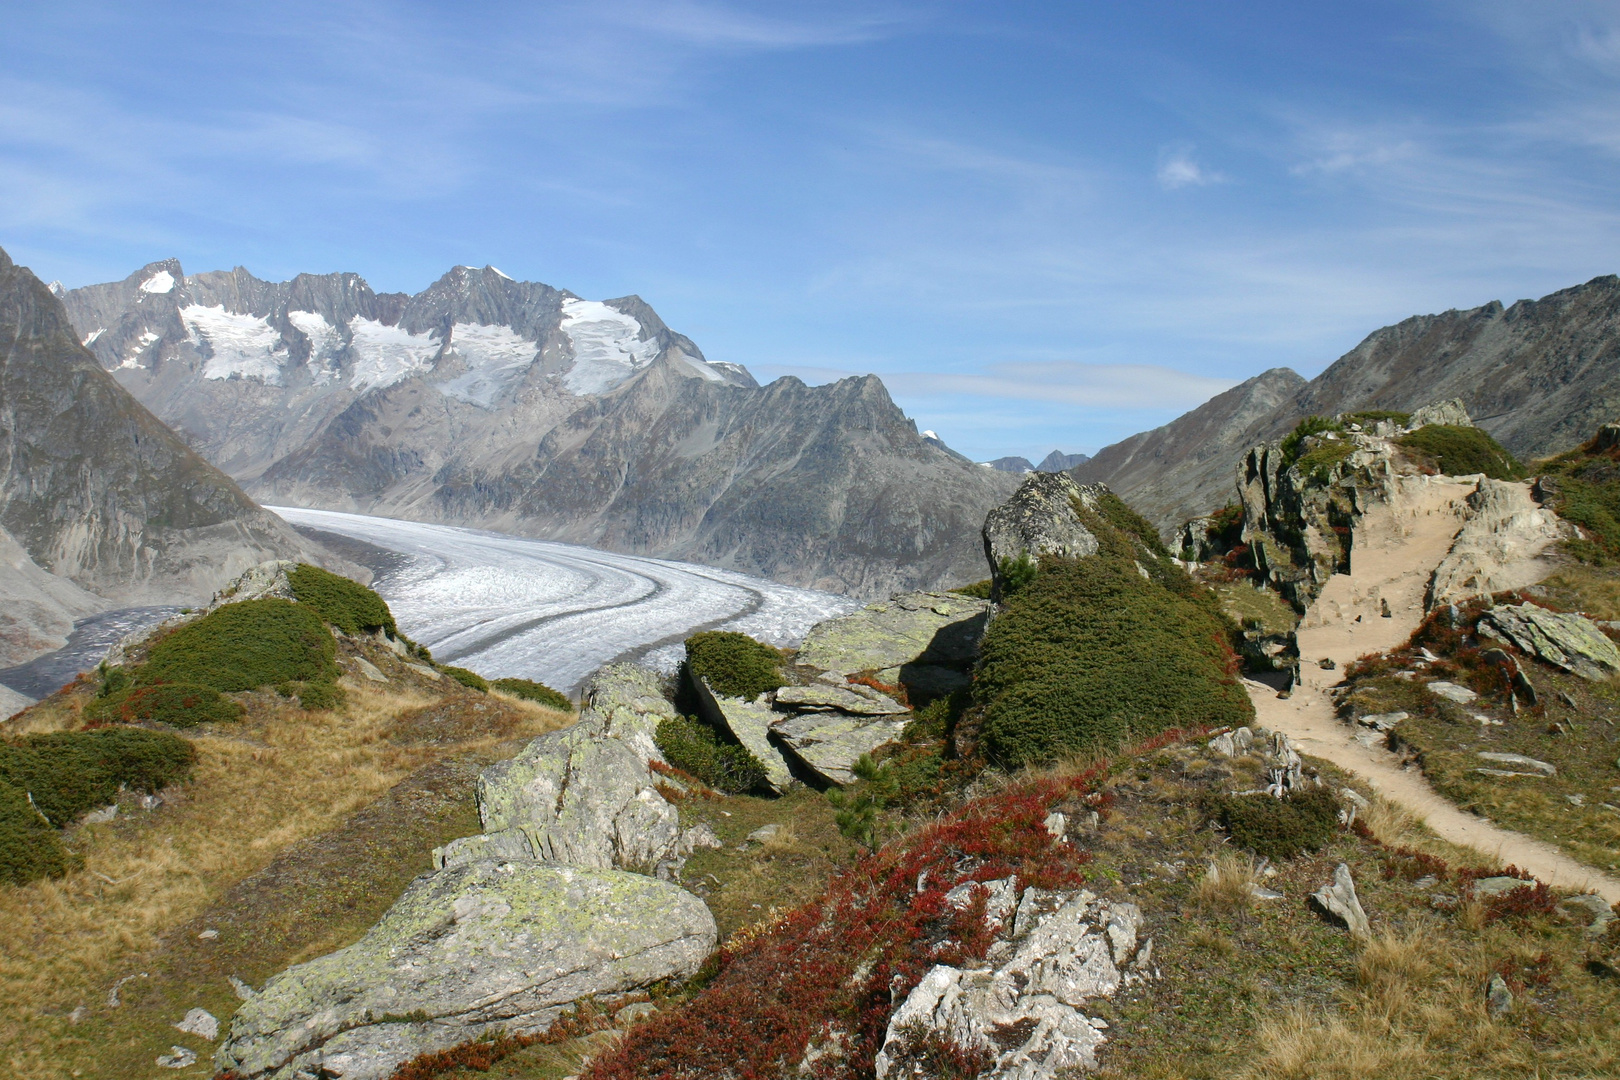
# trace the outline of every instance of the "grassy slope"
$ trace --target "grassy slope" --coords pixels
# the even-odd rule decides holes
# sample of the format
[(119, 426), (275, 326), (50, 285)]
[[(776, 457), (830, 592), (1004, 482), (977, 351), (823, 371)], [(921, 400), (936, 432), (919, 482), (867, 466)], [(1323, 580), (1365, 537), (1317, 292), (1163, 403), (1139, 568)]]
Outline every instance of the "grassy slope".
[[(211, 1045), (169, 1027), (194, 1005), (207, 1008), (226, 1023), (237, 1002), (226, 979), (233, 974), (256, 985), (284, 966), (335, 949), (359, 937), (427, 862), (431, 846), (478, 830), (469, 779), (483, 762), (515, 751), (528, 738), (566, 723), (565, 715), (519, 701), (473, 693), (446, 678), (428, 680), (408, 670), (388, 650), (347, 642), (392, 678), (388, 685), (347, 677), (348, 704), (339, 712), (305, 712), (273, 694), (242, 695), (249, 708), (243, 722), (188, 731), (201, 756), (194, 779), (155, 811), (126, 808), (113, 823), (71, 830), (69, 845), (83, 856), (83, 869), (61, 879), (0, 891), (0, 919), (13, 930), (0, 940), (0, 1058), (16, 1077), (150, 1077), (154, 1058), (176, 1042), (200, 1051), (199, 1064), (174, 1076), (207, 1076)], [(93, 688), (85, 684), (22, 715), (4, 733), (73, 727)], [(107, 993), (117, 978), (143, 972), (149, 977), (125, 983), (119, 1008), (108, 1007)], [(196, 938), (204, 928), (221, 932), (212, 943)], [(80, 1005), (89, 1013), (75, 1024), (70, 1014)]]

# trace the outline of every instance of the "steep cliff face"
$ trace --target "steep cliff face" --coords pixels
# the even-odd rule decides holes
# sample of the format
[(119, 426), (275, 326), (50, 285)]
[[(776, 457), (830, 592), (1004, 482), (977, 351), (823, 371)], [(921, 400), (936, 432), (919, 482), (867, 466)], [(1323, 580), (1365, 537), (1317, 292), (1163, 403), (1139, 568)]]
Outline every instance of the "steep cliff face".
[(980, 575), (977, 532), (985, 514), (1016, 487), (1017, 478), (976, 466), (912, 425), (874, 376), (813, 388), (788, 378), (761, 389), (742, 366), (711, 362), (636, 296), (594, 303), (542, 284), (512, 281), (493, 268), (457, 268), (419, 295), (375, 294), (355, 275), (303, 276), (281, 285), (262, 282), (243, 271), (185, 277), (173, 262), (152, 264), (120, 283), (78, 289), (67, 295), (84, 340), (126, 386), (263, 500), (473, 525), (733, 568), (793, 583), (867, 595), (969, 581)]
[(116, 603), (156, 598), (175, 603), (201, 599), (230, 577), (264, 559), (299, 555), (303, 545), (285, 524), (256, 505), (229, 478), (207, 463), (125, 391), (81, 344), (60, 300), (26, 268), (16, 266), (0, 251), (0, 525), (37, 567)]
[(1620, 411), (1620, 277), (1605, 276), (1542, 298), (1412, 318), (1374, 332), (1309, 383), (1287, 369), (1275, 369), (1230, 390), (1171, 423), (1108, 447), (1073, 472), (1082, 481), (1105, 481), (1164, 530), (1231, 501), (1230, 464), (1250, 445), (1281, 436), (1303, 417), (1376, 409), (1411, 411), (1431, 401), (1459, 398), (1478, 424), (1518, 457), (1527, 460), (1568, 450)]

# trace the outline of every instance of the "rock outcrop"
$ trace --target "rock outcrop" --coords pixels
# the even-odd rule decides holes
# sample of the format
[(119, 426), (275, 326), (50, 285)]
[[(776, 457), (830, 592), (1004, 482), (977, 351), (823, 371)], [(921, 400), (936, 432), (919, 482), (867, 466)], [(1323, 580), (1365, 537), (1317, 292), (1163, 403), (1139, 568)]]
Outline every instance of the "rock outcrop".
[(1529, 603), (1512, 606), (1496, 607), (1482, 615), (1478, 624), (1479, 634), (1505, 641), (1524, 653), (1588, 680), (1604, 680), (1620, 672), (1620, 648), (1589, 619), (1579, 614), (1554, 612)]
[[(913, 1075), (911, 1058), (920, 1036), (938, 1036), (990, 1062), (978, 1075), (986, 1080), (1050, 1080), (1068, 1070), (1096, 1069), (1098, 1049), (1106, 1040), (1107, 1021), (1086, 1014), (1088, 1003), (1111, 998), (1127, 983), (1151, 976), (1151, 941), (1139, 942), (1142, 917), (1135, 905), (1104, 900), (1087, 891), (1068, 893), (1026, 888), (1010, 921), (992, 906), (999, 897), (1016, 898), (1016, 883), (1008, 879), (979, 886), (987, 892), (987, 923), (1003, 932), (983, 964), (974, 967), (934, 966), (891, 1015), (883, 1046), (876, 1058), (877, 1078)], [(966, 890), (954, 890), (950, 898), (965, 905), (970, 899)]]
[(854, 716), (833, 712), (818, 711), (776, 720), (771, 726), (772, 733), (810, 770), (828, 782), (840, 785), (852, 783), (856, 778), (853, 769), (859, 758), (899, 739), (905, 727), (905, 721)]
[(1573, 532), (1553, 511), (1538, 507), (1531, 497), (1529, 485), (1483, 478), (1467, 499), (1468, 515), (1450, 550), (1434, 571), (1427, 601), (1430, 608), (1527, 586), (1547, 577), (1549, 566), (1539, 558), (1546, 549)]
[(716, 944), (715, 924), (704, 903), (683, 890), (641, 875), (532, 862), (483, 860), (421, 877), (357, 944), (280, 973), (239, 1009), (214, 1065), (250, 1077), (340, 1076), (346, 1080), (383, 1080), (404, 1060), (501, 1030), (511, 1033), (544, 1032), (573, 1001), (621, 994), (694, 974)]
[(916, 699), (937, 696), (968, 683), (967, 672), (976, 658), (990, 602), (953, 593), (914, 592), (897, 595), (847, 615), (824, 621), (811, 630), (797, 652), (797, 663), (843, 676), (873, 671), (879, 680), (892, 685), (906, 685)]
[(985, 555), (992, 569), (993, 580), (999, 592), (1003, 566), (1023, 558), (1035, 561), (1047, 554), (1076, 558), (1095, 554), (1099, 549), (1097, 538), (1084, 524), (1075, 508), (1077, 504), (1090, 510), (1107, 487), (1099, 485), (1080, 485), (1065, 473), (1033, 473), (1028, 476), (1009, 500), (989, 512), (981, 531)]

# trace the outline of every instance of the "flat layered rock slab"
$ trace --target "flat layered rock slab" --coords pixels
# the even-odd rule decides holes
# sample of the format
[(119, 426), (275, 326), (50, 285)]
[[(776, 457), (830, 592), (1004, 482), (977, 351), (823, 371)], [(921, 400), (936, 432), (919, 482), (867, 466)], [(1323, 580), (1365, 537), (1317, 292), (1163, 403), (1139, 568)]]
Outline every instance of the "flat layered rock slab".
[(1556, 612), (1528, 603), (1515, 606), (1498, 607), (1485, 613), (1479, 621), (1480, 634), (1505, 640), (1523, 652), (1530, 654), (1563, 670), (1593, 681), (1600, 681), (1620, 672), (1620, 648), (1592, 621), (1578, 614)]
[(886, 601), (875, 603), (849, 615), (824, 621), (812, 629), (797, 652), (798, 663), (846, 675), (864, 671), (878, 671), (921, 663), (963, 668), (975, 660), (990, 602), (951, 593), (915, 592), (897, 595)]
[(893, 719), (869, 720), (836, 713), (809, 713), (777, 721), (770, 729), (804, 764), (818, 775), (834, 784), (845, 785), (854, 781), (853, 766), (860, 757), (899, 739), (907, 722)]
[(771, 724), (781, 718), (781, 714), (764, 705), (742, 699), (714, 695), (715, 705), (730, 733), (765, 766), (768, 783), (777, 791), (783, 791), (793, 780), (791, 768), (782, 753), (769, 739)]
[(856, 716), (876, 716), (893, 715), (908, 712), (908, 708), (878, 691), (866, 686), (855, 684), (843, 687), (825, 683), (816, 683), (811, 685), (782, 687), (775, 694), (776, 706), (786, 711), (816, 709), (836, 710)]

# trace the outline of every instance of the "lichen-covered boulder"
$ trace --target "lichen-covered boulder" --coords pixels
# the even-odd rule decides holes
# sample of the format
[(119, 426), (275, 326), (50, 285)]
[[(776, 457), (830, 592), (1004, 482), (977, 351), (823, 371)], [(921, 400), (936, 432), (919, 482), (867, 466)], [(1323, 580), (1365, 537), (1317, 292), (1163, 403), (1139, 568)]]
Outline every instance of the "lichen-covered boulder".
[(854, 781), (853, 767), (860, 757), (899, 739), (906, 725), (905, 721), (886, 718), (873, 719), (828, 712), (815, 712), (778, 720), (770, 728), (788, 749), (810, 770), (828, 782), (844, 786)]
[(1026, 556), (1034, 561), (1047, 554), (1075, 557), (1094, 555), (1099, 551), (1099, 542), (1074, 509), (1077, 503), (1090, 510), (1107, 488), (1101, 485), (1081, 485), (1066, 473), (1031, 473), (1009, 500), (989, 513), (982, 528), (984, 550), (999, 588), (1002, 562)]
[(881, 672), (886, 679), (909, 682), (913, 668), (938, 667), (960, 671), (970, 666), (977, 657), (989, 602), (952, 593), (916, 592), (897, 595), (845, 616), (823, 621), (812, 628), (797, 652), (797, 663), (846, 676), (865, 671)]
[(653, 738), (658, 724), (677, 715), (677, 711), (665, 695), (662, 677), (655, 671), (630, 663), (604, 665), (584, 685), (581, 692), (582, 709), (591, 709), (599, 717), (604, 734), (625, 741), (647, 760), (662, 760)]
[(492, 765), (480, 774), (476, 794), (485, 833), (520, 830), (527, 835), (537, 858), (581, 867), (669, 872), (669, 865), (680, 858), (678, 812), (658, 792), (647, 754), (630, 740), (613, 737), (611, 720), (588, 707), (574, 726), (536, 738), (514, 758)]
[[(910, 1074), (918, 1036), (934, 1035), (986, 1056), (991, 1063), (979, 1076), (996, 1080), (1052, 1080), (1063, 1071), (1095, 1069), (1107, 1022), (1086, 1015), (1088, 1002), (1111, 997), (1128, 981), (1146, 977), (1152, 943), (1139, 944), (1141, 913), (1133, 904), (1104, 901), (1085, 890), (1076, 894), (1028, 889), (1019, 902), (1010, 943), (993, 946), (990, 954), (1002, 959), (967, 968), (938, 965), (931, 970), (891, 1015), (884, 1044), (875, 1061), (877, 1078)], [(993, 897), (1001, 883), (987, 883)]]
[(277, 974), (237, 1012), (214, 1066), (247, 1077), (341, 1076), (345, 1080), (381, 1080), (410, 1057), (480, 1037), (498, 1028), (514, 1034), (545, 1031), (573, 1001), (618, 995), (694, 974), (716, 944), (716, 923), (703, 903), (683, 889), (639, 875), (526, 862), (480, 861), (416, 879), (390, 911), (356, 944)]
[(1620, 649), (1589, 619), (1579, 614), (1555, 612), (1529, 603), (1519, 605), (1498, 607), (1486, 612), (1478, 621), (1479, 634), (1504, 640), (1523, 652), (1534, 656), (1563, 670), (1593, 681), (1606, 679), (1620, 672)]
[(1463, 402), (1459, 399), (1454, 398), (1424, 406), (1412, 413), (1405, 427), (1405, 431), (1413, 431), (1425, 426), (1436, 425), (1467, 427), (1474, 426)]

